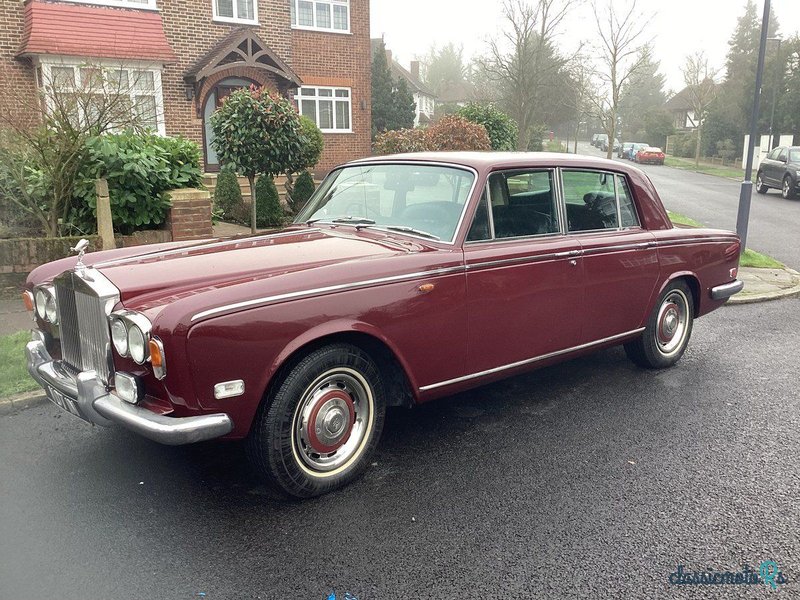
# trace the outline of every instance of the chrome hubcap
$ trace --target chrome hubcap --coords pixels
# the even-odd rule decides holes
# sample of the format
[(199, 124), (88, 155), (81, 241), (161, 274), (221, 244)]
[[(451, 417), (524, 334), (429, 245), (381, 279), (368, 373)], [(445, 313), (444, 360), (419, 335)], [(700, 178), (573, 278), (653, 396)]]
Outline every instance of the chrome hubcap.
[(683, 292), (674, 289), (664, 300), (659, 309), (657, 325), (657, 340), (659, 351), (663, 354), (668, 356), (678, 351), (684, 342), (688, 331), (688, 302)]
[(293, 450), (302, 463), (311, 470), (317, 472), (330, 472), (346, 464), (360, 453), (371, 425), (373, 400), (370, 388), (366, 381), (358, 372), (345, 368), (326, 372), (308, 387), (297, 407), (293, 422)]

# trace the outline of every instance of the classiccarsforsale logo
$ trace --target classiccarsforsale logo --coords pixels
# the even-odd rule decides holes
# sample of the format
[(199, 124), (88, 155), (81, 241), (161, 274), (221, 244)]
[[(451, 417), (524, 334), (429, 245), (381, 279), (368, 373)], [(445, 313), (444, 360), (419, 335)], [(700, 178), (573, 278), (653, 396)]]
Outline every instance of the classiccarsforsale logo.
[(764, 584), (776, 590), (779, 585), (787, 584), (789, 579), (779, 568), (777, 562), (770, 560), (761, 561), (758, 570), (751, 569), (748, 565), (744, 565), (743, 569), (737, 572), (725, 571), (715, 571), (709, 567), (706, 571), (687, 571), (684, 565), (678, 565), (677, 570), (670, 574), (668, 580), (672, 585), (751, 585)]

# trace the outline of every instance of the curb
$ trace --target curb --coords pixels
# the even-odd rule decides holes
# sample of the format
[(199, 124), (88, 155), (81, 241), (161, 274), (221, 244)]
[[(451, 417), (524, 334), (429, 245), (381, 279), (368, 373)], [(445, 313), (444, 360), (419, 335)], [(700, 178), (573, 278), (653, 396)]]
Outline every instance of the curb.
[(42, 390), (33, 390), (35, 391), (18, 394), (0, 400), (0, 415), (8, 415), (43, 403), (48, 399)]
[(793, 275), (795, 279), (795, 285), (789, 288), (782, 289), (775, 291), (757, 294), (738, 294), (730, 298), (726, 304), (733, 305), (748, 304), (769, 301), (783, 298), (796, 297), (800, 296), (800, 273), (790, 268), (783, 269)]

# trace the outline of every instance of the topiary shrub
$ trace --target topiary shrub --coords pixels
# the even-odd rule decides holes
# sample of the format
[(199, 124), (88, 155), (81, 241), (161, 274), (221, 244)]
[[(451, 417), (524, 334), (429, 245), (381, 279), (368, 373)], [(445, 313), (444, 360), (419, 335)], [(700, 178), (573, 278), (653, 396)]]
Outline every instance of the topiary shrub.
[(498, 109), (492, 104), (471, 103), (459, 109), (456, 114), (474, 123), (484, 126), (490, 139), (492, 149), (499, 151), (510, 151), (516, 149), (518, 134), (518, 124), (506, 114)]
[(223, 169), (218, 176), (214, 193), (213, 203), (216, 210), (221, 213), (224, 221), (232, 222), (247, 223), (247, 211), (244, 205), (241, 191), (236, 174), (229, 170)]
[(258, 178), (255, 190), (256, 212), (256, 224), (258, 228), (277, 227), (284, 225), (285, 213), (280, 204), (279, 194), (271, 176), (263, 175)]
[(491, 143), (485, 127), (471, 122), (464, 118), (456, 115), (450, 115), (443, 118), (427, 129), (425, 134), (428, 149), (435, 151), (478, 151), (491, 150)]
[(294, 211), (299, 212), (309, 199), (315, 190), (315, 185), (312, 175), (307, 171), (303, 171), (296, 180), (294, 187), (294, 195), (293, 197)]

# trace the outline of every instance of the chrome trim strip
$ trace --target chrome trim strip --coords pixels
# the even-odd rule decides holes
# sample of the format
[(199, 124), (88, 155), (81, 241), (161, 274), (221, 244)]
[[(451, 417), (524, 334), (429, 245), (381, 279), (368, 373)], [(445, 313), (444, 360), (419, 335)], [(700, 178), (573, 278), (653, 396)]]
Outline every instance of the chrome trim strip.
[(471, 271), (483, 268), (508, 265), (541, 262), (556, 259), (579, 256), (581, 252), (577, 250), (572, 251), (560, 252), (533, 255), (529, 255), (506, 259), (501, 259), (490, 261), (479, 262), (466, 265), (466, 270)]
[(599, 345), (637, 334), (642, 332), (646, 328), (642, 327), (637, 329), (594, 341), (543, 355), (494, 368), (464, 376), (425, 386), (420, 387), (418, 391), (427, 391), (438, 388), (485, 376), (555, 357)]
[(636, 243), (623, 244), (607, 246), (600, 246), (592, 248), (584, 248), (583, 254), (586, 255), (605, 253), (611, 251), (618, 251), (631, 250), (646, 249), (652, 246), (647, 242), (638, 242)]
[(446, 275), (466, 272), (463, 264), (455, 267), (449, 267), (400, 275), (371, 279), (353, 283), (339, 284), (306, 290), (284, 293), (225, 305), (199, 312), (192, 316), (191, 322), (228, 311), (257, 307), (289, 300), (304, 298), (335, 292), (359, 289), (389, 283), (393, 283), (427, 277)]
[(743, 290), (744, 286), (744, 282), (740, 280), (735, 280), (731, 282), (711, 288), (711, 298), (714, 300), (722, 300), (727, 299)]
[(119, 259), (113, 259), (93, 264), (92, 267), (96, 268), (101, 267), (118, 266), (141, 260), (147, 260), (177, 255), (195, 250), (204, 249), (211, 249), (233, 244), (237, 246), (248, 242), (261, 241), (268, 239), (274, 239), (294, 235), (322, 231), (317, 228), (311, 228), (307, 230), (290, 231), (244, 238), (234, 240), (230, 239), (206, 244), (202, 243), (187, 245), (180, 248), (136, 255)]
[(737, 242), (735, 238), (719, 236), (708, 236), (710, 237), (698, 238), (686, 238), (667, 240), (659, 240), (655, 243), (659, 246), (686, 245), (711, 242), (724, 243), (732, 243)]

